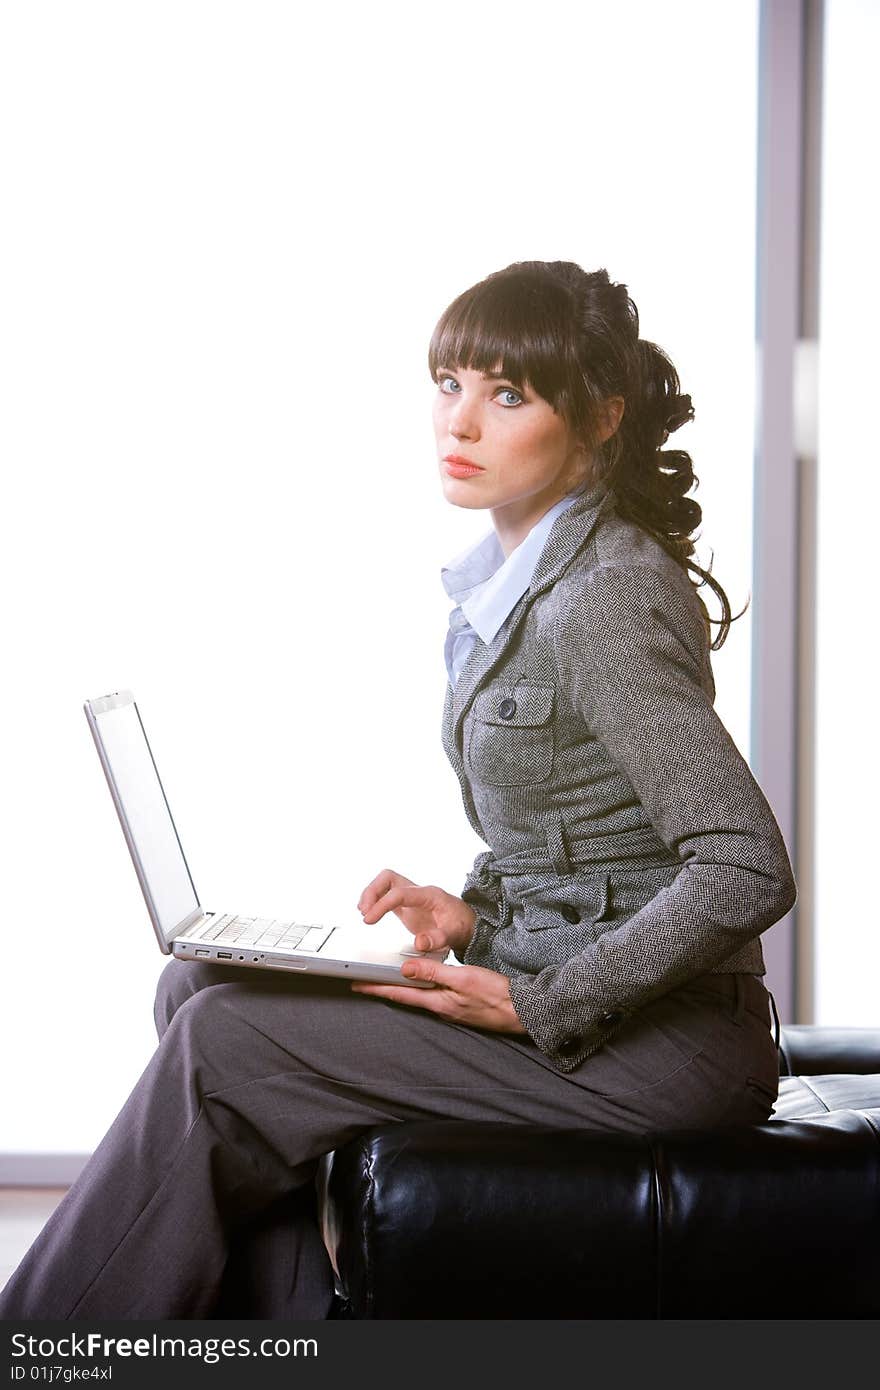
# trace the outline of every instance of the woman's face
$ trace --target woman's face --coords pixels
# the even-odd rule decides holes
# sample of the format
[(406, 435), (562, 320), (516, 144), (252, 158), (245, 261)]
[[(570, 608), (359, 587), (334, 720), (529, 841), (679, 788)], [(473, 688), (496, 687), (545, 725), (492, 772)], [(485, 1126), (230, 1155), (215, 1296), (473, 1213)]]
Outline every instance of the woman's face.
[(528, 387), (519, 389), (502, 376), (473, 370), (440, 367), (436, 373), (437, 387), (433, 415), (442, 485), (447, 502), (466, 508), (491, 508), (495, 527), (508, 554), (542, 515), (578, 483), (586, 472), (588, 457), (583, 446), (576, 441), (564, 419), (547, 402)]

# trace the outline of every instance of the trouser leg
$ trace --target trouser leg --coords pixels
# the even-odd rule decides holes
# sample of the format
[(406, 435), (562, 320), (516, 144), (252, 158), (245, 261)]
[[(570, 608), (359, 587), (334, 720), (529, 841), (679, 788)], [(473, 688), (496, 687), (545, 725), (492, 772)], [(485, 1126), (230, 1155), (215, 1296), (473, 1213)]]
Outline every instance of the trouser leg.
[[(0, 1315), (7, 1318), (148, 1318), (209, 1316), (218, 1301), (231, 1242), (280, 1197), (313, 1183), (317, 1159), (374, 1124), (432, 1115), (457, 1089), (447, 1085), (446, 1063), (453, 1064), (460, 1031), (416, 1012), (350, 994), (345, 984), (329, 980), (308, 983), (251, 971), (247, 979), (228, 973), (211, 988), (190, 989), (208, 978), (196, 966), (170, 964), (175, 991), (162, 986), (161, 1040), (145, 1071), (87, 1165), (51, 1217), (0, 1296)], [(311, 1213), (290, 1250), (291, 1315), (314, 1316), (316, 1300), (326, 1313), (332, 1294), (331, 1272)], [(464, 1109), (475, 1119), (481, 1112), (478, 1093), (467, 1092)], [(423, 1067), (443, 1073), (439, 1087), (423, 1076)], [(308, 1287), (300, 1300), (304, 1273)]]
[[(310, 1183), (284, 1195), (246, 1225), (231, 1240), (221, 1287), (212, 1314), (213, 1318), (278, 1319), (325, 1319), (333, 1303), (335, 1284), (334, 1273), (320, 1232), (316, 1188)], [(198, 990), (236, 978), (253, 982), (253, 972), (209, 965), (194, 967), (171, 961), (158, 982), (154, 1005), (154, 1020), (160, 1041), (178, 1008)]]
[[(298, 1164), (295, 1139), (285, 1154), (250, 1121), (246, 1096), (267, 1071), (271, 1074), (285, 1062), (269, 1039), (247, 1025), (223, 1028), (203, 994), (175, 1012), (153, 1057), (112, 1126), (0, 1294), (0, 1318), (85, 1318), (93, 1316), (128, 1318), (199, 1317), (211, 1315), (221, 1290), (230, 1242), (276, 1200), (307, 1184), (312, 1191), (316, 1159), (308, 1154)], [(296, 1316), (325, 1317), (332, 1300), (332, 1273), (312, 1216), (303, 1206), (302, 1219), (307, 1235), (286, 1254), (286, 1273), (276, 1262), (268, 1272), (268, 1303), (288, 1305), (286, 1284), (298, 1288), (309, 1275)]]
[(334, 1302), (334, 1274), (320, 1231), (316, 1191), (313, 1184), (307, 1184), (273, 1203), (231, 1239), (229, 1253), (218, 1298), (211, 1314), (213, 1318), (296, 1320), (326, 1319)]
[[(273, 972), (211, 971), (193, 963), (171, 962), (156, 1005), (163, 1032), (157, 1050), (112, 1126), (0, 1295), (0, 1316), (33, 1318), (147, 1318), (208, 1316), (217, 1303), (231, 1241), (280, 1197), (313, 1183), (317, 1159), (375, 1124), (428, 1117), (545, 1119), (548, 1075), (488, 1035), (444, 1022), (430, 1013), (351, 993), (342, 981), (293, 979)], [(311, 1251), (319, 1237), (310, 1223)]]

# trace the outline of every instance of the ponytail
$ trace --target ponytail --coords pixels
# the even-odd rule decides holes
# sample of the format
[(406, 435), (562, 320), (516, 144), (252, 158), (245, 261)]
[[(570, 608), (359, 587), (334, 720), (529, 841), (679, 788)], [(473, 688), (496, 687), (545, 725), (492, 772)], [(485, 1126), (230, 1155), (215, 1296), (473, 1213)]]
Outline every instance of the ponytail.
[(691, 457), (685, 450), (664, 448), (670, 435), (695, 418), (691, 395), (681, 394), (678, 373), (666, 353), (653, 342), (637, 339), (639, 390), (631, 395), (616, 433), (598, 449), (601, 461), (597, 475), (614, 489), (617, 513), (644, 528), (685, 569), (702, 576), (697, 588), (708, 583), (720, 601), (722, 615), (716, 640), (711, 641), (711, 619), (703, 599), (698, 593), (712, 651), (722, 647), (731, 626), (749, 606), (732, 618), (728, 595), (712, 574), (692, 558), (695, 548), (692, 535), (702, 521), (702, 507), (689, 493), (699, 486)]

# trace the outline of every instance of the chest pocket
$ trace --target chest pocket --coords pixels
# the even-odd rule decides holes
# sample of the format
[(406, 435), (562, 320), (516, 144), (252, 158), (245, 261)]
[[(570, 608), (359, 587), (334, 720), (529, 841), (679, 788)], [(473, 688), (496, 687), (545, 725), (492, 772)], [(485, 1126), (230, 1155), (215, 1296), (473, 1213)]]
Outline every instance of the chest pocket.
[(527, 786), (545, 781), (552, 774), (554, 755), (553, 715), (555, 691), (553, 686), (538, 686), (519, 683), (514, 686), (494, 686), (480, 693), (474, 703), (467, 753), (469, 767), (478, 781), (491, 786)]

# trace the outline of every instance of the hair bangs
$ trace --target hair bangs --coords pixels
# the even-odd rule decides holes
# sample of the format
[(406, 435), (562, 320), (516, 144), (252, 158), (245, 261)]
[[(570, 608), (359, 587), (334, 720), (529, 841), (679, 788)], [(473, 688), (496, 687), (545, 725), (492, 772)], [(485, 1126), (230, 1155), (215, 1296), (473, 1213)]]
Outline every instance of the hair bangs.
[(445, 311), (432, 334), (428, 357), (430, 374), (435, 380), (439, 368), (500, 372), (518, 388), (529, 386), (558, 410), (571, 400), (571, 385), (565, 369), (575, 356), (571, 318), (564, 291), (530, 276), (502, 272), (483, 281), (461, 294)]

